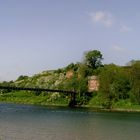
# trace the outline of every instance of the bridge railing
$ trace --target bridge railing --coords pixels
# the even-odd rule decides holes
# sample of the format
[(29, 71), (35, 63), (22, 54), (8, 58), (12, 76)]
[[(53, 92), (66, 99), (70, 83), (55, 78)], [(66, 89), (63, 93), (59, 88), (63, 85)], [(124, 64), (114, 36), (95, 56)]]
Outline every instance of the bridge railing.
[(66, 93), (77, 93), (75, 91), (61, 90), (53, 89), (39, 88), (26, 87), (22, 87), (10, 86), (0, 86), (0, 89), (4, 89), (13, 90), (22, 90), (35, 91), (42, 91), (53, 92)]
[(69, 103), (70, 108), (71, 107), (74, 107), (76, 104), (76, 96), (75, 96), (77, 92), (73, 91), (61, 90), (53, 89), (39, 88), (24, 87), (20, 87), (10, 86), (0, 86), (0, 89), (13, 90), (19, 90), (34, 91), (42, 91), (53, 92), (66, 93), (70, 94), (71, 99)]

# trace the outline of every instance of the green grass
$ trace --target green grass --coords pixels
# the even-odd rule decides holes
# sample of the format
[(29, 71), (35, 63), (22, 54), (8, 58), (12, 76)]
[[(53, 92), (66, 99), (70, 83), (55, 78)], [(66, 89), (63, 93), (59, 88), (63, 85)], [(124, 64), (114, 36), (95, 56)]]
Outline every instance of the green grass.
[(131, 99), (127, 99), (125, 100), (120, 100), (113, 105), (113, 108), (124, 109), (129, 109), (136, 110), (140, 110), (140, 105), (136, 104), (134, 104), (129, 100)]
[(89, 101), (88, 106), (92, 107), (93, 106), (98, 106), (96, 107), (100, 106), (101, 108), (103, 101), (102, 96), (99, 95), (101, 94), (96, 94), (98, 95), (93, 96), (91, 100)]
[(47, 95), (43, 94), (43, 93), (39, 95), (38, 96), (31, 92), (21, 91), (17, 91), (15, 92), (6, 93), (1, 95), (0, 96), (0, 102), (14, 103), (29, 104), (47, 105), (68, 105), (68, 100), (65, 99), (60, 97), (58, 98), (52, 98), (51, 93), (50, 93)]
[[(43, 93), (37, 96), (37, 95), (34, 94), (36, 93), (24, 91), (14, 91), (16, 92), (12, 92), (1, 94), (0, 95), (0, 102), (10, 103), (25, 104), (45, 105), (53, 105), (64, 106), (68, 106), (69, 102), (69, 99), (65, 97), (58, 96), (56, 93), (56, 95), (51, 93), (45, 94)], [(133, 105), (129, 99), (126, 100), (120, 100), (116, 102), (114, 102), (112, 108), (113, 110), (134, 111), (140, 111), (140, 105), (134, 104)], [(102, 106), (103, 100), (103, 98), (98, 94), (92, 98), (86, 106), (88, 107), (99, 108), (105, 108)]]
[[(120, 101), (112, 102), (112, 108), (110, 109), (114, 110), (118, 110), (131, 111), (140, 111), (140, 105), (138, 104), (133, 103), (129, 100), (131, 99), (120, 100), (122, 99), (118, 100)], [(89, 102), (87, 106), (89, 107), (104, 108), (106, 107), (103, 106), (102, 105), (104, 101), (104, 100), (101, 96), (97, 94), (97, 95), (92, 98)]]

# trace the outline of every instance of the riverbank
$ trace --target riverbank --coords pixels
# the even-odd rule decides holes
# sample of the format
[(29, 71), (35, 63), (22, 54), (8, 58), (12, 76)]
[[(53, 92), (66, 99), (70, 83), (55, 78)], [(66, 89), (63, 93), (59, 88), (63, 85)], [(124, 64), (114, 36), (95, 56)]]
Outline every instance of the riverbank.
[[(116, 108), (108, 109), (101, 107), (84, 105), (80, 106), (78, 105), (79, 106), (72, 107), (72, 108), (79, 109), (85, 109), (89, 111), (104, 112), (126, 112), (130, 113), (129, 112), (131, 113), (140, 112), (140, 109), (133, 109), (135, 108), (131, 109), (133, 108), (128, 109), (124, 108)], [(10, 104), (27, 105), (43, 106), (55, 107), (59, 107), (60, 109), (60, 107), (65, 108), (71, 108), (71, 107), (68, 106), (68, 104), (61, 104), (55, 103), (57, 104), (53, 103), (40, 103), (34, 102), (36, 103), (32, 102), (27, 102), (23, 101), (25, 102), (19, 101), (11, 101), (13, 100), (7, 101), (9, 100), (5, 101), (1, 101), (0, 99), (0, 103), (9, 104), (10, 102)]]
[[(0, 95), (0, 102), (3, 103), (11, 103), (20, 104), (37, 105), (47, 106), (64, 107), (68, 107), (70, 99), (68, 98), (60, 97), (56, 94), (47, 94), (49, 95), (43, 94), (37, 95), (31, 92), (18, 91), (16, 92), (12, 92)], [(129, 101), (123, 101), (123, 105), (121, 100), (121, 103), (118, 104), (118, 103), (113, 106), (112, 107), (111, 109), (107, 109), (101, 105), (91, 104), (90, 103), (86, 105), (78, 105), (74, 107), (77, 108), (85, 108), (89, 110), (93, 110), (99, 112), (97, 111), (114, 112), (140, 112), (140, 105), (138, 105), (130, 104)]]

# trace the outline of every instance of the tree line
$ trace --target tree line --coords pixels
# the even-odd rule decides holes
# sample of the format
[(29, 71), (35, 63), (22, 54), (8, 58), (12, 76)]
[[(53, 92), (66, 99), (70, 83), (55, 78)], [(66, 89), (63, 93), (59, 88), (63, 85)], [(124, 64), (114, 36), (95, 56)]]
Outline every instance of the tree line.
[[(67, 69), (73, 69), (74, 73), (73, 77), (72, 78), (67, 80), (67, 88), (75, 90), (79, 92), (78, 99), (79, 97), (79, 104), (89, 104), (91, 99), (93, 105), (101, 106), (105, 108), (121, 107), (125, 106), (129, 108), (131, 106), (136, 105), (140, 105), (140, 60), (133, 60), (129, 62), (126, 66), (120, 66), (113, 64), (102, 64), (103, 56), (101, 52), (97, 50), (90, 50), (92, 51), (88, 51), (84, 54), (84, 58), (83, 62), (75, 64), (71, 64), (67, 66)], [(88, 92), (88, 88), (87, 86), (88, 81), (88, 77), (94, 75), (98, 76), (99, 82), (99, 89), (98, 91), (94, 91), (91, 93)]]
[[(98, 50), (91, 50), (84, 53), (83, 61), (75, 64), (73, 63), (70, 64), (64, 68), (60, 69), (54, 71), (54, 73), (65, 73), (69, 71), (73, 71), (73, 75), (69, 78), (66, 78), (55, 87), (56, 89), (65, 90), (70, 90), (78, 92), (77, 97), (77, 105), (90, 105), (100, 106), (106, 108), (121, 107), (127, 106), (140, 105), (140, 60), (135, 60), (131, 61), (125, 66), (120, 66), (113, 64), (102, 64), (103, 57), (102, 53)], [(99, 90), (97, 91), (89, 92), (88, 89), (88, 77), (93, 76), (91, 75), (95, 75), (98, 76), (99, 82)], [(19, 76), (19, 77), (16, 81), (17, 84), (18, 83), (17, 81), (26, 81), (28, 78), (28, 76)], [(9, 82), (4, 82), (0, 83), (0, 85), (14, 85), (15, 83), (16, 82), (11, 81)], [(64, 101), (69, 95), (65, 94), (60, 94), (59, 98), (60, 97), (63, 97)], [(1, 89), (1, 93), (6, 93), (12, 91), (2, 90)]]

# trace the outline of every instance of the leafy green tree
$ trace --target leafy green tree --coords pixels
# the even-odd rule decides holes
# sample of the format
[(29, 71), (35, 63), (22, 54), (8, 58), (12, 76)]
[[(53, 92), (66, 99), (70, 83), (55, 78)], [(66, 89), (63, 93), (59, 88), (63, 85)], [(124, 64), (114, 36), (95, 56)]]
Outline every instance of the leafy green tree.
[(102, 105), (107, 108), (111, 108), (113, 104), (113, 102), (115, 98), (115, 97), (111, 92), (112, 88), (111, 85), (112, 85), (115, 78), (115, 76), (117, 72), (117, 66), (113, 64), (109, 65), (106, 65), (102, 70), (99, 77), (99, 84), (100, 82), (99, 90), (102, 96), (101, 95), (102, 99)]
[(86, 65), (82, 63), (79, 64), (78, 72), (79, 76), (85, 78), (90, 75), (92, 75), (93, 71), (94, 70), (92, 70)]
[(68, 78), (65, 82), (65, 86), (67, 90), (76, 91), (77, 91), (79, 82), (77, 76), (73, 75), (75, 76), (72, 76), (69, 80)]
[(88, 97), (87, 99), (88, 95), (87, 94), (88, 88), (87, 84), (88, 86), (87, 82), (88, 84), (88, 79), (84, 77), (79, 77), (78, 80), (78, 91), (77, 89), (78, 93), (77, 97), (78, 103), (79, 105), (84, 104), (86, 104), (88, 101)]
[(100, 51), (96, 50), (92, 50), (85, 53), (85, 61), (86, 65), (87, 65), (91, 68), (96, 69), (101, 66), (102, 66), (102, 59), (103, 61), (102, 53)]
[[(8, 82), (6, 81), (2, 81), (4, 82), (0, 83), (0, 86), (9, 87), (13, 85), (13, 81)], [(3, 93), (7, 93), (13, 91), (10, 89), (1, 89), (0, 92)]]
[(65, 69), (66, 71), (70, 70), (77, 71), (78, 67), (78, 64), (76, 64), (72, 63), (68, 65)]
[(111, 85), (110, 91), (113, 96), (114, 94), (114, 96), (116, 100), (117, 101), (121, 99), (122, 99), (124, 100), (129, 98), (129, 92), (131, 88), (130, 79), (128, 75), (120, 68), (117, 73), (115, 77), (114, 76), (114, 80), (112, 84)]
[[(87, 91), (87, 78), (83, 77), (81, 74), (79, 77), (77, 73), (75, 74), (69, 79), (67, 79), (63, 85), (63, 89), (65, 89), (70, 91), (74, 91), (78, 94), (75, 95), (76, 99), (76, 103), (81, 105), (81, 104), (85, 103), (84, 99), (85, 100), (84, 96)], [(67, 96), (71, 97), (68, 95), (67, 95)]]
[(115, 102), (119, 101), (120, 99), (124, 100), (129, 98), (129, 94), (131, 89), (131, 86), (130, 77), (127, 72), (125, 68), (124, 70), (123, 67), (120, 67), (112, 64), (110, 65), (105, 65), (100, 74), (100, 92), (102, 93), (103, 101), (103, 105), (108, 108), (111, 108)]
[(133, 93), (138, 104), (140, 104), (140, 61), (135, 61), (135, 63), (133, 63), (131, 73), (132, 81), (131, 79), (132, 83), (132, 95)]
[(28, 79), (28, 76), (24, 76), (22, 75), (18, 77), (17, 80), (18, 81)]

